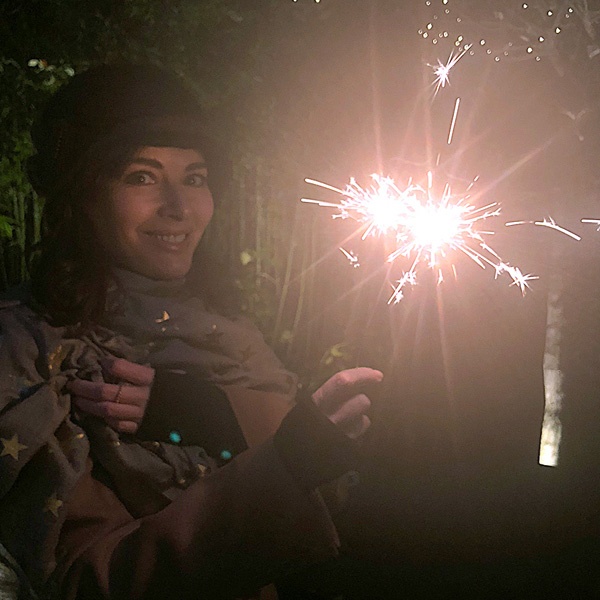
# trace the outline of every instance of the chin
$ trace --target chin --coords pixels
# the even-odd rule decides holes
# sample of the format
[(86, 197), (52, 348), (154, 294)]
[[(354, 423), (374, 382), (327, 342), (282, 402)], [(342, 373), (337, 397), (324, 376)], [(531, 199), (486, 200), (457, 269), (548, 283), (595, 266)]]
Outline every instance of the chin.
[(142, 270), (137, 270), (140, 274), (151, 279), (163, 281), (175, 280), (184, 278), (189, 272), (191, 268), (191, 260), (189, 263), (178, 265), (165, 265), (163, 266), (154, 264)]

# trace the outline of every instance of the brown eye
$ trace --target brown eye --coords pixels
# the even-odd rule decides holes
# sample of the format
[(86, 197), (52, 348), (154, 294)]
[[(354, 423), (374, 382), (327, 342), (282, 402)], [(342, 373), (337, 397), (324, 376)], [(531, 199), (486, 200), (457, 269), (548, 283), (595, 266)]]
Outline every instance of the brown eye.
[(124, 179), (125, 183), (132, 185), (150, 185), (155, 183), (155, 178), (151, 173), (144, 171), (136, 171), (126, 175)]
[(194, 187), (203, 187), (207, 186), (208, 180), (206, 175), (198, 173), (194, 173), (189, 175), (186, 179), (185, 184)]

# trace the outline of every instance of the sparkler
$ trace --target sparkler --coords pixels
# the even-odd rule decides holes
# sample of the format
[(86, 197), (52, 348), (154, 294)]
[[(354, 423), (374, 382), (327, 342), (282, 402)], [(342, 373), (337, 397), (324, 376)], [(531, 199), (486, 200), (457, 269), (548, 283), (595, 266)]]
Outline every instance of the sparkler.
[[(470, 203), (469, 191), (475, 181), (467, 188), (467, 193), (462, 196), (454, 196), (448, 183), (439, 199), (434, 196), (431, 171), (428, 175), (427, 189), (409, 182), (405, 188), (400, 188), (391, 178), (376, 174), (371, 175), (373, 184), (365, 189), (352, 178), (347, 186), (342, 189), (311, 179), (306, 182), (341, 194), (341, 200), (337, 203), (305, 198), (301, 201), (338, 210), (331, 217), (344, 219), (351, 218), (361, 224), (363, 229), (362, 240), (370, 236), (393, 236), (396, 248), (387, 257), (388, 263), (407, 258), (410, 266), (392, 286), (393, 291), (388, 303), (398, 303), (404, 296), (405, 286), (416, 285), (419, 271), (424, 268), (434, 270), (437, 274), (438, 285), (444, 280), (444, 271), (449, 267), (456, 274), (455, 266), (451, 255), (462, 253), (484, 269), (489, 266), (493, 267), (496, 277), (506, 274), (524, 294), (534, 276), (522, 273), (520, 269), (503, 261), (493, 248), (486, 242), (486, 237), (493, 235), (494, 231), (481, 229), (482, 222), (500, 215), (500, 206), (495, 201), (479, 208)], [(355, 255), (342, 250), (354, 265), (357, 260)]]
[(448, 61), (444, 64), (438, 59), (437, 65), (428, 64), (428, 66), (432, 68), (435, 76), (434, 85), (435, 86), (434, 97), (436, 96), (440, 89), (445, 87), (449, 82), (449, 75), (451, 70), (468, 51), (472, 46), (468, 44), (464, 46), (463, 50), (456, 54), (452, 51), (449, 56)]

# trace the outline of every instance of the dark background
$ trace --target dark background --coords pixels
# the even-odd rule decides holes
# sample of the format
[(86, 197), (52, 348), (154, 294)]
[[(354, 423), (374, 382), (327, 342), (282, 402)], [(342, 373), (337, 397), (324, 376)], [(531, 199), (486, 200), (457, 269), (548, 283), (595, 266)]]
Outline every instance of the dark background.
[[(475, 598), (600, 597), (598, 519), (600, 450), (598, 257), (600, 234), (579, 219), (600, 217), (598, 190), (600, 64), (597, 8), (582, 3), (546, 2), (482, 1), (320, 0), (165, 2), (156, 0), (119, 2), (5, 0), (0, 8), (2, 130), (0, 185), (4, 288), (27, 277), (29, 262), (35, 258), (39, 202), (19, 177), (30, 149), (26, 132), (43, 99), (74, 71), (110, 59), (146, 60), (170, 66), (185, 75), (200, 92), (215, 133), (237, 167), (219, 197), (219, 216), (208, 242), (237, 275), (247, 313), (259, 323), (284, 360), (310, 386), (336, 369), (364, 363), (384, 370), (385, 384), (373, 393), (373, 425), (364, 446), (361, 482), (336, 518), (343, 543), (343, 560), (287, 583), (289, 598)], [(477, 175), (473, 203), (502, 202), (493, 245), (503, 259), (541, 277), (524, 297), (508, 280), (463, 258), (457, 261), (457, 275), (438, 286), (432, 273), (424, 272), (399, 305), (387, 306), (391, 281), (401, 265), (385, 268), (386, 240), (350, 241), (345, 247), (358, 251), (362, 266), (354, 270), (336, 248), (357, 229), (352, 221), (330, 221), (330, 210), (299, 204), (299, 197), (337, 198), (302, 182), (307, 176), (343, 187), (352, 175), (366, 186), (373, 171), (421, 183), (430, 169), (438, 186), (447, 181), (460, 194)], [(564, 313), (560, 360), (564, 378), (563, 436), (557, 468), (538, 465), (539, 436), (544, 407), (543, 362), (548, 291), (558, 291)], [(457, 34), (474, 44), (475, 55), (465, 55), (451, 73), (451, 83), (433, 96), (431, 64), (447, 60)], [(581, 243), (551, 230), (529, 225), (504, 229), (503, 222), (550, 217), (583, 236)], [(446, 143), (455, 98), (462, 100), (452, 145)], [(448, 31), (449, 38), (422, 38), (428, 22), (433, 36)], [(251, 262), (241, 270), (239, 254), (248, 250)]]

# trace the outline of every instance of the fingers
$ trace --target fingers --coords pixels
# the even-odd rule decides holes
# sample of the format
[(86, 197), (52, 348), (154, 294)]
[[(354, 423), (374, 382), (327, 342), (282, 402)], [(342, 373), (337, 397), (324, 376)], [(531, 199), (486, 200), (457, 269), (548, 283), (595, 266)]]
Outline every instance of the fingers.
[(143, 408), (135, 405), (110, 402), (99, 402), (79, 397), (74, 397), (74, 403), (78, 409), (103, 419), (108, 425), (117, 431), (134, 434), (138, 429), (144, 414)]
[(371, 401), (365, 394), (360, 394), (351, 398), (340, 406), (337, 411), (329, 417), (332, 422), (340, 427), (345, 434), (352, 439), (356, 439), (365, 433), (371, 423), (369, 417), (365, 414), (371, 406)]
[(150, 391), (150, 387), (141, 387), (130, 385), (119, 385), (79, 380), (75, 380), (67, 385), (73, 396), (74, 405), (80, 410), (103, 419), (109, 426), (119, 432), (132, 434), (136, 432), (143, 418)]
[(371, 406), (371, 400), (364, 394), (360, 394), (351, 398), (340, 406), (329, 418), (332, 422), (341, 426), (346, 422), (353, 421), (368, 411)]
[(368, 416), (363, 414), (364, 415), (360, 415), (351, 421), (346, 423), (346, 425), (342, 428), (345, 434), (352, 439), (358, 439), (367, 431), (371, 424), (371, 422)]
[(74, 401), (78, 408), (90, 414), (106, 419), (111, 419), (119, 421), (140, 421), (144, 411), (138, 406), (130, 404), (123, 404), (112, 402), (98, 402), (80, 397), (75, 397)]
[[(77, 396), (83, 397), (89, 400), (100, 402), (110, 402), (116, 404), (132, 404), (140, 406), (145, 405), (149, 397), (150, 388), (131, 385), (125, 385), (109, 384), (101, 382), (93, 382), (85, 380), (74, 380), (68, 384), (68, 389)], [(116, 402), (117, 394), (119, 402)]]
[(337, 405), (360, 393), (361, 389), (370, 384), (382, 381), (384, 374), (380, 371), (366, 367), (359, 367), (357, 368), (344, 370), (337, 373), (324, 383), (313, 395), (313, 399), (318, 406), (326, 413), (331, 413)]
[(121, 358), (114, 359), (104, 359), (102, 362), (103, 370), (117, 379), (125, 381), (134, 385), (143, 386), (148, 386), (152, 384), (154, 377), (155, 371), (150, 367), (131, 362)]
[(365, 413), (372, 407), (369, 397), (364, 393), (365, 387), (383, 380), (383, 372), (365, 367), (359, 367), (338, 372), (321, 386), (313, 395), (313, 400), (320, 410), (350, 438), (356, 439), (363, 435), (371, 424), (369, 417)]
[(116, 384), (101, 382), (95, 382), (77, 379), (68, 384), (68, 389), (72, 393), (75, 406), (80, 410), (103, 419), (109, 426), (118, 431), (125, 433), (135, 433), (139, 427), (144, 415), (145, 409), (150, 396), (151, 387), (154, 377), (154, 369), (119, 358), (111, 359), (101, 360), (104, 373), (123, 383)]

